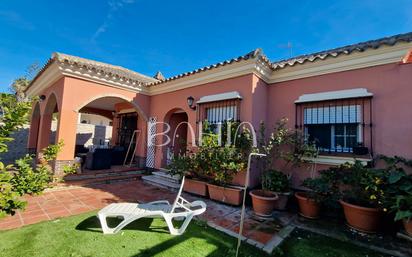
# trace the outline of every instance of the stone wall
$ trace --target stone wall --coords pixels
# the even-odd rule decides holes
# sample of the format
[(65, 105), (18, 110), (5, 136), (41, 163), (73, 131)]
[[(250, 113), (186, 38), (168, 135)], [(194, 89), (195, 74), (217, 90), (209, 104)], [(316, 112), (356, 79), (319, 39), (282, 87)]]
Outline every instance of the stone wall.
[[(77, 124), (77, 131), (76, 144), (81, 145), (85, 145), (86, 147), (90, 145), (98, 145), (103, 144), (111, 139), (112, 133), (112, 126), (103, 126), (87, 124)], [(8, 164), (14, 163), (14, 159), (15, 160), (22, 157), (28, 153), (27, 145), (29, 130), (28, 124), (21, 129), (12, 134), (14, 140), (8, 143), (9, 151), (6, 153), (0, 153), (0, 160), (5, 163)], [(50, 143), (55, 143), (55, 133), (57, 126), (57, 122), (53, 120), (52, 127), (52, 132), (50, 138)]]
[(17, 131), (13, 133), (11, 137), (15, 139), (14, 140), (10, 142), (7, 143), (8, 147), (8, 152), (4, 153), (0, 153), (0, 160), (6, 164), (10, 164), (15, 162), (13, 161), (24, 156), (28, 153), (27, 144), (28, 139), (29, 127), (30, 126), (26, 125), (24, 127)]

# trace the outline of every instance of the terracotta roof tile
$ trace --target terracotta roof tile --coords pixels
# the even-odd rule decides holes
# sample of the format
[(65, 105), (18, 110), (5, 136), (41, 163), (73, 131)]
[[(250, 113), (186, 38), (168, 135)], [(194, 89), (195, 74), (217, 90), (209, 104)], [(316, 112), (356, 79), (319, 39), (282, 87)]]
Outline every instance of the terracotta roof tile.
[(293, 66), (297, 64), (303, 64), (306, 62), (313, 62), (317, 60), (324, 60), (329, 57), (336, 57), (342, 55), (348, 55), (354, 52), (362, 52), (369, 49), (376, 49), (384, 45), (392, 46), (400, 42), (412, 42), (412, 32), (401, 34), (396, 35), (368, 41), (345, 46), (337, 48), (310, 54), (302, 55), (295, 57), (283, 60), (272, 62), (272, 68), (275, 70), (284, 68), (288, 66)]

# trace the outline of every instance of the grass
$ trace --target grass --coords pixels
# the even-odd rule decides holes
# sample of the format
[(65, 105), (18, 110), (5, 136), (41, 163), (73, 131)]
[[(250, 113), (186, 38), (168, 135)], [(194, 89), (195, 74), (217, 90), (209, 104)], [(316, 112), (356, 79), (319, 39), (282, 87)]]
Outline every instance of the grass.
[[(182, 236), (173, 236), (169, 234), (165, 222), (160, 219), (141, 219), (134, 222), (116, 235), (102, 235), (99, 222), (92, 212), (80, 215), (41, 223), (12, 230), (0, 232), (0, 256), (17, 256), (21, 257), (30, 256), (74, 256), (134, 256), (138, 257), (149, 256), (177, 256), (182, 257), (211, 256), (234, 256), (237, 240), (198, 222), (193, 222)], [(242, 246), (242, 256), (265, 256), (264, 253), (251, 246)]]
[(300, 230), (295, 230), (291, 235), (281, 246), (276, 252), (276, 256), (289, 257), (384, 257), (385, 255), (355, 245), (349, 242), (344, 242), (320, 235)]
[[(117, 235), (103, 235), (94, 212), (80, 215), (41, 223), (12, 230), (0, 232), (0, 256), (18, 257), (51, 256), (134, 256), (138, 257), (149, 256), (171, 256), (188, 257), (207, 256), (211, 257), (218, 256), (230, 257), (235, 255), (236, 239), (228, 236), (201, 223), (193, 221), (186, 231), (182, 236), (171, 236), (168, 232), (166, 224), (160, 219), (141, 219), (132, 223)], [(354, 245), (349, 242), (344, 242), (301, 230), (295, 230), (287, 240), (274, 252), (274, 256), (279, 257), (360, 257), (385, 256)], [(254, 257), (267, 255), (261, 251), (251, 246), (243, 244), (240, 256)]]

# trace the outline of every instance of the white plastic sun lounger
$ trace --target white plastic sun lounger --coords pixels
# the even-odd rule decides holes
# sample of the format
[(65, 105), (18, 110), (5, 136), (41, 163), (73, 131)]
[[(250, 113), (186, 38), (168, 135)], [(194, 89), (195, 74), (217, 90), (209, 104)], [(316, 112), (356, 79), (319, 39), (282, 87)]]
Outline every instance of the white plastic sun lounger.
[[(194, 216), (202, 214), (206, 209), (206, 204), (202, 201), (195, 201), (190, 203), (181, 196), (185, 178), (183, 177), (181, 185), (176, 198), (172, 206), (167, 200), (156, 201), (143, 204), (133, 203), (114, 203), (107, 206), (98, 212), (98, 217), (100, 221), (102, 228), (104, 234), (114, 234), (118, 232), (127, 225), (140, 218), (159, 217), (163, 218), (166, 222), (171, 235), (182, 235)], [(123, 219), (116, 227), (112, 228), (108, 227), (107, 222), (107, 217), (119, 217)], [(174, 228), (172, 221), (174, 219), (184, 219), (184, 221), (180, 228)]]

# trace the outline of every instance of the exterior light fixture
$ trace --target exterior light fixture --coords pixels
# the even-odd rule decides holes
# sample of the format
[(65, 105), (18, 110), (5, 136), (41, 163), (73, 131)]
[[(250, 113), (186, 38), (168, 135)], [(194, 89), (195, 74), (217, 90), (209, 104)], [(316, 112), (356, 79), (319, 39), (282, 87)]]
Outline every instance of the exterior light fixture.
[(187, 98), (187, 101), (189, 108), (193, 109), (191, 110), (196, 110), (196, 106), (194, 104), (194, 97), (190, 96)]
[(45, 95), (41, 95), (39, 98), (40, 102), (44, 101), (46, 98), (46, 96)]

